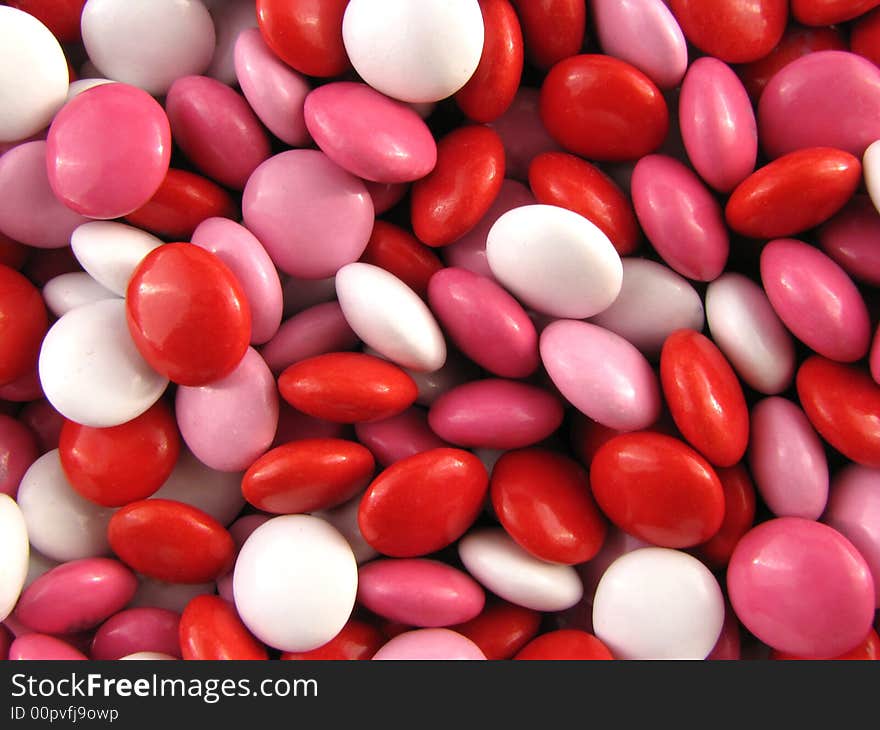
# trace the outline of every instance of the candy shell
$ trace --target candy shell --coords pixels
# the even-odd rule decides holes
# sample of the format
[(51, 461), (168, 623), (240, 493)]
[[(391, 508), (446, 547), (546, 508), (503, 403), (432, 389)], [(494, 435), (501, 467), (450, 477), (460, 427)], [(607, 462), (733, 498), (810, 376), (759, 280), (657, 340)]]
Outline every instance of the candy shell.
[(6, 415), (0, 415), (0, 462), (4, 465), (0, 475), (0, 494), (5, 494), (14, 498), (23, 475), (39, 455), (36, 436), (30, 428), (21, 421)]
[(489, 660), (510, 659), (537, 634), (540, 627), (541, 613), (500, 600), (495, 600), (488, 604), (482, 613), (471, 621), (452, 627), (455, 631), (465, 636), (475, 643)]
[(90, 221), (77, 227), (70, 236), (70, 244), (77, 261), (93, 279), (118, 296), (125, 296), (129, 280), (135, 269), (145, 256), (162, 244), (161, 240), (142, 230), (114, 221)]
[[(880, 285), (880, 250), (875, 244), (880, 236), (880, 216), (870, 197), (863, 195), (856, 195), (840, 211), (819, 228), (817, 235), (820, 247), (854, 279), (875, 286)], [(867, 166), (863, 164), (863, 169), (867, 172)]]
[(250, 0), (225, 0), (221, 2), (214, 2), (208, 5), (215, 29), (215, 49), (211, 62), (204, 74), (231, 86), (235, 85), (237, 81), (234, 60), (235, 45), (240, 35), (247, 30), (257, 26), (257, 17), (254, 5)]
[(370, 450), (380, 465), (387, 466), (403, 459), (434, 448), (440, 448), (450, 445), (432, 431), (428, 423), (427, 412), (418, 407), (414, 406), (399, 414), (383, 420), (370, 422), (362, 422), (355, 425), (355, 432), (359, 441)]
[(5, 620), (14, 609), (24, 586), (28, 568), (29, 545), (26, 521), (22, 511), (13, 499), (6, 494), (0, 494), (0, 551), (4, 556), (3, 568), (0, 572), (0, 620)]
[(358, 522), (358, 517), (361, 498), (357, 496), (340, 506), (332, 509), (316, 511), (312, 515), (326, 521), (341, 533), (351, 548), (357, 563), (362, 564), (380, 555), (363, 537)]
[(521, 86), (507, 111), (489, 125), (500, 135), (505, 151), (507, 176), (520, 181), (527, 181), (530, 162), (538, 155), (547, 152), (561, 151), (562, 147), (548, 132), (538, 112), (540, 100), (540, 90), (526, 86)]
[(234, 607), (219, 597), (203, 595), (194, 598), (185, 608), (180, 618), (179, 632), (181, 653), (184, 660), (264, 660), (268, 658), (265, 647), (252, 636), (239, 618)]
[(16, 382), (23, 378), (29, 378), (34, 369), (46, 332), (48, 319), (45, 305), (39, 291), (35, 287), (25, 276), (6, 266), (0, 264), (0, 386), (13, 386)]
[(43, 297), (49, 310), (57, 317), (61, 317), (67, 312), (80, 306), (104, 300), (118, 298), (115, 294), (101, 285), (85, 272), (70, 272), (53, 278), (43, 287)]
[(70, 660), (88, 660), (85, 655), (66, 642), (51, 636), (37, 633), (32, 633), (15, 638), (10, 647), (8, 659), (13, 660), (63, 661)]
[(429, 628), (401, 633), (382, 646), (371, 658), (375, 660), (486, 660), (485, 656), (476, 644), (469, 639), (454, 631), (442, 628)]
[(564, 629), (546, 633), (534, 639), (518, 652), (514, 660), (610, 660), (614, 659), (607, 647), (593, 635), (583, 631), (571, 629)]
[(369, 660), (382, 645), (385, 639), (379, 629), (369, 623), (355, 619), (350, 619), (339, 633), (327, 643), (316, 649), (306, 652), (282, 652), (280, 660)]
[(273, 372), (280, 373), (291, 365), (309, 358), (334, 352), (354, 349), (360, 341), (346, 321), (340, 305), (336, 301), (317, 304), (295, 315), (283, 323), (277, 330), (275, 334), (259, 351)]
[(163, 608), (137, 607), (120, 611), (103, 623), (96, 632), (90, 648), (90, 656), (95, 660), (114, 660), (127, 657), (137, 653), (161, 653), (172, 658), (180, 658), (180, 644), (178, 636), (180, 617), (178, 613)]

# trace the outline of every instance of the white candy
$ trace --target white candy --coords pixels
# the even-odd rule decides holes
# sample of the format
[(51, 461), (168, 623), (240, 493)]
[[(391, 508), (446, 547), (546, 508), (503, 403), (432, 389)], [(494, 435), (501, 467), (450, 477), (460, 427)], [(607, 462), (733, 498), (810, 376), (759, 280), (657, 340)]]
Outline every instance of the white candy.
[(370, 86), (391, 97), (408, 102), (433, 102), (449, 97), (466, 84), (480, 63), (484, 40), (484, 27), (479, 2), (473, 0), (351, 0), (345, 12), (342, 31), (345, 48), (356, 71)]
[(63, 50), (51, 31), (31, 14), (4, 5), (0, 7), (0, 142), (12, 142), (26, 139), (47, 127), (57, 111), (65, 102), (69, 79), (69, 73)]
[(81, 306), (99, 301), (118, 298), (115, 294), (101, 285), (85, 272), (70, 272), (55, 277), (46, 283), (42, 291), (44, 300), (48, 308), (56, 317), (60, 317), (69, 311)]
[(164, 95), (178, 77), (203, 73), (211, 62), (215, 47), (215, 29), (210, 15), (202, 0), (88, 0), (82, 12), (81, 25), (83, 42), (91, 60), (105, 77), (139, 87), (156, 96)]
[(161, 581), (142, 575), (138, 575), (139, 585), (134, 597), (127, 607), (148, 607), (161, 608), (181, 613), (189, 602), (194, 598), (201, 595), (212, 595), (215, 591), (215, 583), (195, 584), (174, 584)]
[(349, 545), (341, 534), (324, 520), (308, 515), (284, 515), (272, 519), (257, 528), (247, 539), (241, 549), (234, 569), (233, 588), (236, 608), (242, 620), (256, 637), (271, 647), (285, 651), (308, 651), (323, 645), (337, 635), (349, 618), (354, 605), (358, 585), (357, 563)]
[(561, 611), (572, 607), (582, 599), (583, 586), (575, 569), (570, 566), (550, 563), (534, 557), (514, 542), (502, 528), (480, 528), (470, 532), (461, 539), (458, 546), (459, 556), (467, 571), (490, 591), (509, 602), (538, 611)]
[(151, 498), (179, 501), (195, 507), (205, 512), (225, 526), (230, 524), (236, 518), (243, 508), (245, 501), (241, 491), (242, 473), (216, 471), (203, 464), (186, 448), (182, 448), (173, 472), (162, 486)]
[(177, 658), (171, 655), (161, 652), (143, 651), (141, 652), (137, 652), (124, 656), (120, 657), (120, 660), (177, 660)]
[(704, 310), (699, 294), (686, 279), (664, 265), (647, 259), (633, 258), (623, 258), (622, 262), (623, 268), (623, 280), (620, 293), (612, 305), (591, 319), (592, 323), (614, 332), (630, 342), (647, 357), (654, 358), (658, 356), (667, 337), (677, 329), (688, 328), (701, 331), (704, 325)]
[(380, 554), (366, 542), (361, 533), (358, 521), (358, 515), (362, 494), (339, 506), (332, 509), (316, 511), (311, 514), (316, 517), (325, 520), (340, 532), (349, 544), (358, 564), (364, 563)]
[(867, 147), (863, 156), (862, 162), (864, 179), (867, 190), (875, 208), (880, 212), (880, 140), (877, 140)]
[(336, 273), (335, 282), (338, 301), (348, 324), (364, 343), (400, 366), (423, 372), (435, 371), (442, 367), (446, 359), (446, 347), (443, 334), (433, 315), (421, 298), (401, 280), (382, 268), (369, 264), (357, 262), (344, 266)]
[(712, 650), (721, 632), (725, 610), (722, 592), (714, 576), (699, 560), (684, 552), (665, 548), (649, 547), (635, 550), (620, 557), (611, 564), (600, 579), (593, 602), (593, 625), (596, 636), (603, 641), (616, 659), (704, 659)]
[(0, 564), (0, 621), (5, 620), (15, 607), (26, 580), (29, 563), (29, 543), (25, 520), (20, 508), (12, 498), (5, 494), (0, 493)]
[(752, 388), (767, 395), (777, 394), (787, 389), (792, 382), (795, 368), (795, 351), (792, 338), (773, 309), (766, 295), (760, 286), (744, 276), (736, 273), (726, 273), (711, 283), (706, 292), (706, 314), (711, 336), (741, 378)]
[(237, 80), (234, 64), (234, 47), (239, 34), (245, 29), (258, 26), (254, 0), (223, 0), (219, 3), (215, 0), (207, 4), (214, 23), (216, 34), (216, 45), (211, 64), (204, 74), (231, 86), (236, 86)]
[(128, 283), (135, 269), (145, 256), (163, 243), (160, 239), (140, 229), (121, 223), (109, 221), (91, 221), (77, 227), (71, 236), (71, 247), (77, 260), (92, 277), (105, 287), (120, 296), (125, 297)]
[(49, 330), (43, 342), (38, 363), (40, 381), (47, 399), (62, 416), (81, 424), (93, 427), (109, 427), (122, 424), (142, 414), (160, 398), (168, 383), (167, 379), (152, 370), (136, 349), (127, 325), (124, 300), (116, 299), (101, 301), (79, 307), (62, 316)]
[(561, 318), (582, 319), (596, 315), (611, 306), (621, 290), (623, 270), (620, 258), (607, 236), (591, 222), (573, 211), (550, 205), (530, 205), (513, 209), (502, 215), (490, 229), (487, 239), (487, 259), (492, 272), (499, 282), (523, 303), (541, 313)]
[(23, 513), (31, 546), (49, 559), (64, 562), (85, 558), (102, 556), (108, 553), (107, 526), (115, 510), (111, 508), (103, 507), (80, 496), (70, 485), (62, 469), (58, 448), (48, 452), (35, 461), (22, 478), (17, 497), (19, 507)]

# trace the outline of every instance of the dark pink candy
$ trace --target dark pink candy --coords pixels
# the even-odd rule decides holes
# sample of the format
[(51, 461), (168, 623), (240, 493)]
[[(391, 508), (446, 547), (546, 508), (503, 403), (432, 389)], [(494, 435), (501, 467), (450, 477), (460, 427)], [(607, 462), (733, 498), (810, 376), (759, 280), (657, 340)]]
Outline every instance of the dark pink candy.
[(435, 434), (428, 425), (427, 412), (421, 408), (413, 406), (400, 414), (384, 420), (355, 424), (355, 431), (358, 441), (369, 449), (378, 462), (384, 467), (408, 457), (432, 449), (450, 446), (449, 444)]
[(8, 659), (13, 660), (88, 660), (85, 655), (66, 642), (49, 635), (35, 633), (20, 636), (13, 641), (9, 649)]
[(869, 197), (865, 195), (856, 195), (842, 210), (818, 229), (818, 241), (823, 250), (833, 259), (851, 276), (858, 280), (873, 286), (880, 286), (880, 215)]
[(144, 651), (160, 652), (177, 657), (181, 657), (178, 634), (180, 615), (167, 609), (148, 607), (138, 607), (121, 611), (110, 618), (101, 625), (95, 634), (91, 648), (90, 655), (93, 660), (115, 660), (133, 653)]
[(39, 455), (36, 438), (33, 433), (26, 425), (7, 415), (0, 415), (0, 493), (7, 494), (14, 498), (23, 475)]

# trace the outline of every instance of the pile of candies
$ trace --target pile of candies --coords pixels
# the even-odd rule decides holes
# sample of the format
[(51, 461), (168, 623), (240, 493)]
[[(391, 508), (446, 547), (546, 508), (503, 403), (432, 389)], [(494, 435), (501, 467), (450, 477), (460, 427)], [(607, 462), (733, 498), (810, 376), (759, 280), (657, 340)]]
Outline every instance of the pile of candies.
[(0, 654), (15, 659), (380, 659), (879, 658), (876, 624), (880, 576), (880, 147), (880, 0), (7, 0), (0, 7)]

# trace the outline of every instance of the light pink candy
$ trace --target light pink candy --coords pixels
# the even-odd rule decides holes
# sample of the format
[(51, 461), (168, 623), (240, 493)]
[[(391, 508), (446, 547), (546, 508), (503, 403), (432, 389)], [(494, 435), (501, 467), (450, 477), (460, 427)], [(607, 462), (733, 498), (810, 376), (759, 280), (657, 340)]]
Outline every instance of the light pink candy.
[(657, 377), (646, 358), (630, 343), (618, 335), (593, 324), (572, 320), (558, 320), (545, 328), (540, 337), (540, 354), (548, 374), (564, 398), (584, 414), (606, 427), (620, 431), (629, 431), (645, 429), (657, 421), (660, 414), (660, 390)]
[(540, 93), (538, 89), (527, 87), (520, 87), (512, 103), (505, 113), (489, 125), (500, 135), (506, 154), (506, 175), (517, 180), (528, 181), (528, 166), (536, 156), (545, 152), (562, 151), (561, 147), (549, 134), (541, 121), (538, 109)]
[(428, 419), (431, 429), (443, 439), (458, 446), (497, 449), (515, 449), (535, 444), (548, 437), (560, 426), (563, 418), (563, 405), (557, 397), (544, 389), (518, 381), (499, 379), (487, 379), (468, 382), (454, 388), (438, 398), (430, 408)]
[(748, 457), (750, 469), (760, 495), (771, 511), (778, 517), (800, 517), (816, 521), (822, 514), (828, 500), (829, 480), (827, 460), (822, 443), (803, 411), (794, 403), (782, 397), (770, 397), (762, 400), (753, 407), (751, 413)]
[(58, 248), (69, 245), (71, 235), (74, 229), (88, 220), (63, 204), (54, 194), (49, 183), (46, 164), (47, 145), (46, 141), (33, 141), (15, 147), (0, 157), (0, 232), (22, 243), (40, 248)]
[(116, 660), (129, 654), (144, 651), (160, 652), (180, 658), (181, 654), (178, 635), (180, 618), (178, 613), (163, 608), (147, 607), (137, 607), (121, 611), (104, 622), (96, 632), (91, 645), (90, 655), (93, 660)]
[(327, 353), (354, 349), (359, 344), (359, 339), (348, 324), (337, 301), (333, 301), (315, 305), (295, 315), (283, 323), (274, 336), (261, 349), (261, 353), (267, 364), (274, 373), (278, 374), (291, 365), (307, 358)]
[(757, 125), (751, 101), (740, 79), (728, 65), (712, 57), (703, 57), (696, 60), (689, 68), (683, 82), (679, 99), (679, 120), (683, 142), (689, 158), (697, 172), (710, 186), (722, 193), (729, 193), (755, 169), (758, 146)]
[(880, 215), (869, 197), (865, 195), (856, 195), (842, 210), (818, 229), (818, 240), (821, 248), (852, 277), (873, 286), (880, 286)]
[(430, 628), (406, 632), (398, 635), (381, 647), (371, 659), (376, 660), (486, 660), (485, 656), (476, 644), (464, 636), (452, 630), (440, 628)]
[(38, 578), (23, 591), (15, 611), (16, 618), (30, 628), (40, 633), (67, 634), (92, 628), (122, 609), (134, 596), (138, 584), (134, 573), (118, 561), (105, 558), (84, 558), (59, 565)]
[(256, 237), (244, 227), (228, 219), (215, 217), (203, 221), (194, 231), (191, 238), (192, 243), (217, 255), (232, 271), (243, 288), (250, 307), (252, 324), (251, 331), (251, 344), (264, 344), (277, 333), (281, 322), (283, 307), (282, 289), (277, 271), (269, 255)]
[(875, 585), (875, 605), (880, 609), (880, 544), (880, 470), (852, 464), (845, 467), (834, 476), (828, 507), (822, 520), (849, 539), (866, 561), (870, 569)]
[(639, 160), (634, 169), (631, 184), (632, 199), (637, 217), (648, 238), (663, 260), (673, 269), (685, 277), (700, 281), (711, 281), (721, 274), (727, 261), (729, 250), (729, 238), (720, 205), (696, 175), (676, 159), (663, 155), (649, 155)]
[(8, 659), (13, 660), (35, 660), (39, 661), (54, 660), (88, 660), (86, 656), (65, 641), (43, 634), (33, 633), (17, 637), (10, 646)]
[(234, 57), (235, 72), (243, 93), (256, 115), (277, 138), (294, 148), (308, 145), (310, 138), (305, 123), (303, 109), (305, 99), (311, 89), (306, 78), (286, 65), (275, 56), (263, 40), (258, 28), (250, 28), (241, 32), (235, 44)]
[(424, 627), (443, 627), (469, 621), (481, 612), (485, 603), (484, 590), (469, 575), (445, 563), (424, 559), (382, 559), (365, 564), (359, 569), (357, 599), (360, 604), (377, 615), (411, 626)]
[(358, 260), (366, 247), (372, 231), (374, 216), (372, 201), (361, 181), (335, 164), (324, 153), (314, 150), (291, 150), (271, 157), (256, 169), (245, 187), (242, 206), (245, 225), (261, 242), (278, 268), (291, 275), (309, 279), (321, 279), (332, 276), (344, 265)]
[(795, 337), (819, 354), (836, 361), (851, 362), (861, 359), (868, 351), (871, 336), (870, 321), (866, 305), (855, 285), (842, 268), (829, 257), (814, 247), (794, 239), (778, 239), (767, 244), (761, 253), (760, 266), (762, 283), (775, 312)]
[(463, 353), (476, 363), (493, 374), (504, 378), (523, 378), (532, 374), (538, 366), (537, 335), (535, 328), (522, 306), (505, 290), (492, 280), (462, 268), (450, 267), (436, 272), (429, 281), (428, 300), (431, 308), (446, 333)]
[(231, 374), (208, 385), (196, 387), (180, 386), (176, 394), (176, 417), (183, 438), (195, 457), (205, 465), (218, 471), (231, 472), (244, 471), (271, 446), (276, 432), (279, 411), (277, 390), (273, 375), (259, 354), (249, 347), (242, 360)]
[(357, 423), (354, 428), (358, 441), (368, 449), (382, 466), (386, 467), (400, 460), (431, 449), (444, 447), (449, 445), (431, 430), (428, 424), (427, 413), (424, 409), (414, 406), (393, 417), (377, 421)]
[(9, 416), (0, 413), (0, 494), (6, 494), (15, 498), (21, 478), (27, 470), (39, 455), (36, 438), (32, 431), (24, 424)]

